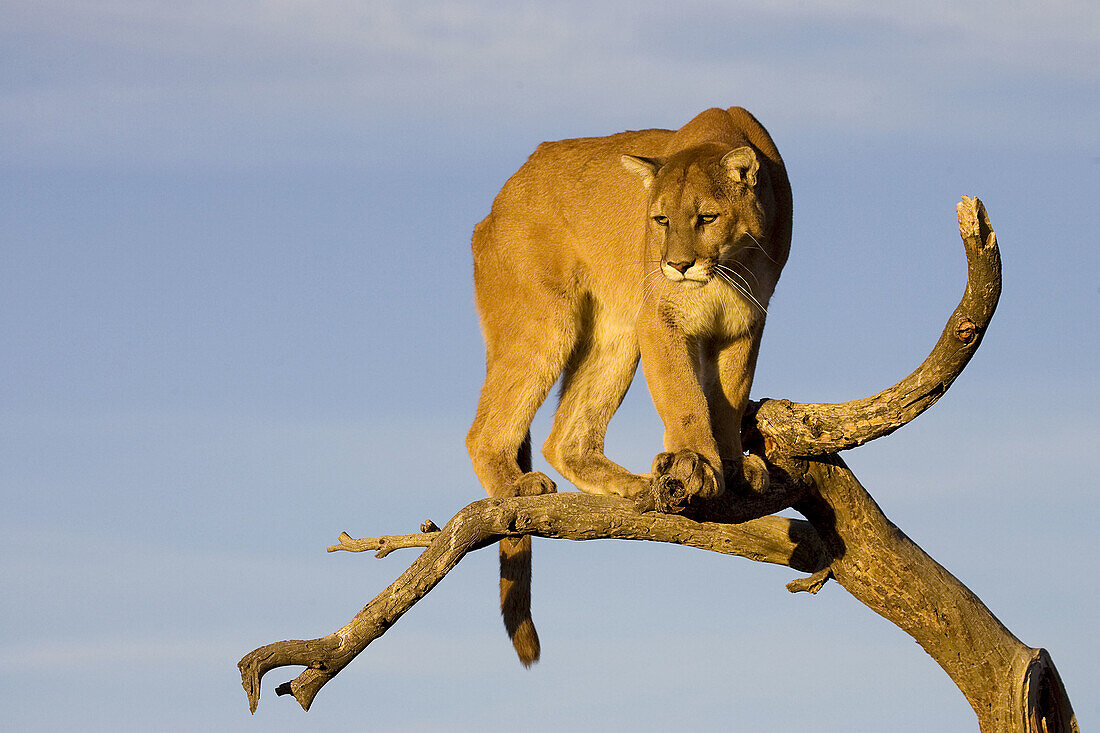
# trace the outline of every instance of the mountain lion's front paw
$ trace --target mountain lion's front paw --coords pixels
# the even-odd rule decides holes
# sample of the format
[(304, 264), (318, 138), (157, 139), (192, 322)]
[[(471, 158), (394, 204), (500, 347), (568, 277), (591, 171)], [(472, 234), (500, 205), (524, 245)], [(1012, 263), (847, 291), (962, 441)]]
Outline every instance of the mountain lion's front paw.
[(762, 493), (768, 488), (770, 481), (768, 469), (763, 459), (756, 455), (748, 454), (743, 457), (742, 472), (744, 481), (757, 493)]
[(753, 454), (747, 454), (739, 461), (723, 461), (723, 471), (727, 486), (736, 491), (748, 490), (753, 493), (760, 494), (766, 491), (770, 483), (769, 472), (763, 459)]
[(654, 460), (651, 473), (652, 481), (649, 492), (636, 498), (635, 507), (640, 511), (656, 511), (666, 513), (682, 513), (692, 501), (698, 498), (710, 498), (722, 493), (722, 481), (712, 466), (699, 454), (689, 449), (658, 454)]

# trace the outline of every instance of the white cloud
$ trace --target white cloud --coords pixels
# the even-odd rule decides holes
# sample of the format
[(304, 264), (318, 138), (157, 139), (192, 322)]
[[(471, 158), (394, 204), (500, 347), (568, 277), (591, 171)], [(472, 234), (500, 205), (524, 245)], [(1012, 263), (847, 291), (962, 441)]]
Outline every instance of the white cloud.
[[(681, 110), (727, 101), (767, 108), (769, 119), (873, 131), (960, 125), (988, 134), (999, 118), (1014, 116), (1002, 129), (1034, 128), (1045, 103), (1083, 104), (1072, 85), (1095, 84), (1100, 66), (1100, 13), (1093, 4), (1073, 2), (1003, 9), (999, 3), (914, 5), (851, 2), (739, 5), (689, 3), (667, 11), (660, 5), (614, 3), (392, 2), (66, 3), (20, 2), (7, 9), (8, 91), (0, 99), (0, 120), (9, 158), (34, 160), (44, 156), (107, 159), (129, 156), (173, 160), (203, 155), (220, 160), (277, 156), (312, 136), (348, 139), (382, 120), (421, 117), (502, 118), (520, 126), (551, 117), (588, 121), (678, 124)], [(1058, 132), (1076, 139), (1091, 133), (1068, 113)]]

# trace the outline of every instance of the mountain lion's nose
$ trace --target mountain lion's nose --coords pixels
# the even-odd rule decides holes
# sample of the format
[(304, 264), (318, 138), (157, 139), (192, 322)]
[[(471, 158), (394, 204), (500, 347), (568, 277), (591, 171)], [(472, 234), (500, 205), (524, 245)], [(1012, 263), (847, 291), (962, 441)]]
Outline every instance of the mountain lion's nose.
[(696, 263), (694, 259), (690, 261), (672, 262), (670, 261), (666, 263), (671, 267), (683, 274), (693, 265)]

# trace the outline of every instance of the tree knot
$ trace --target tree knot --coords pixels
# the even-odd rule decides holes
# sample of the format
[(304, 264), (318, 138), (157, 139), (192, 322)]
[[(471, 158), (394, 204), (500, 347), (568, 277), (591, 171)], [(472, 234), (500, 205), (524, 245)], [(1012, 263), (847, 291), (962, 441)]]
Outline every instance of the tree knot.
[(977, 336), (979, 331), (978, 327), (974, 322), (967, 318), (963, 318), (956, 327), (955, 332), (955, 337), (965, 345), (972, 343)]

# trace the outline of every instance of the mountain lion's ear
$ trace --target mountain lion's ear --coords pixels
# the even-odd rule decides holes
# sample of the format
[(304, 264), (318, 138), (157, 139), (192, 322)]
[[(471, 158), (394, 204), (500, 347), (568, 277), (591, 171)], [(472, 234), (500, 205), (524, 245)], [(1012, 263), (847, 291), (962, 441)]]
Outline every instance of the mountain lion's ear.
[(621, 163), (625, 169), (640, 177), (648, 190), (655, 179), (657, 172), (664, 162), (657, 158), (649, 158), (627, 155), (621, 155)]
[(729, 152), (722, 158), (721, 163), (728, 172), (733, 181), (742, 182), (753, 188), (756, 184), (759, 165), (755, 152), (749, 146), (743, 146)]

